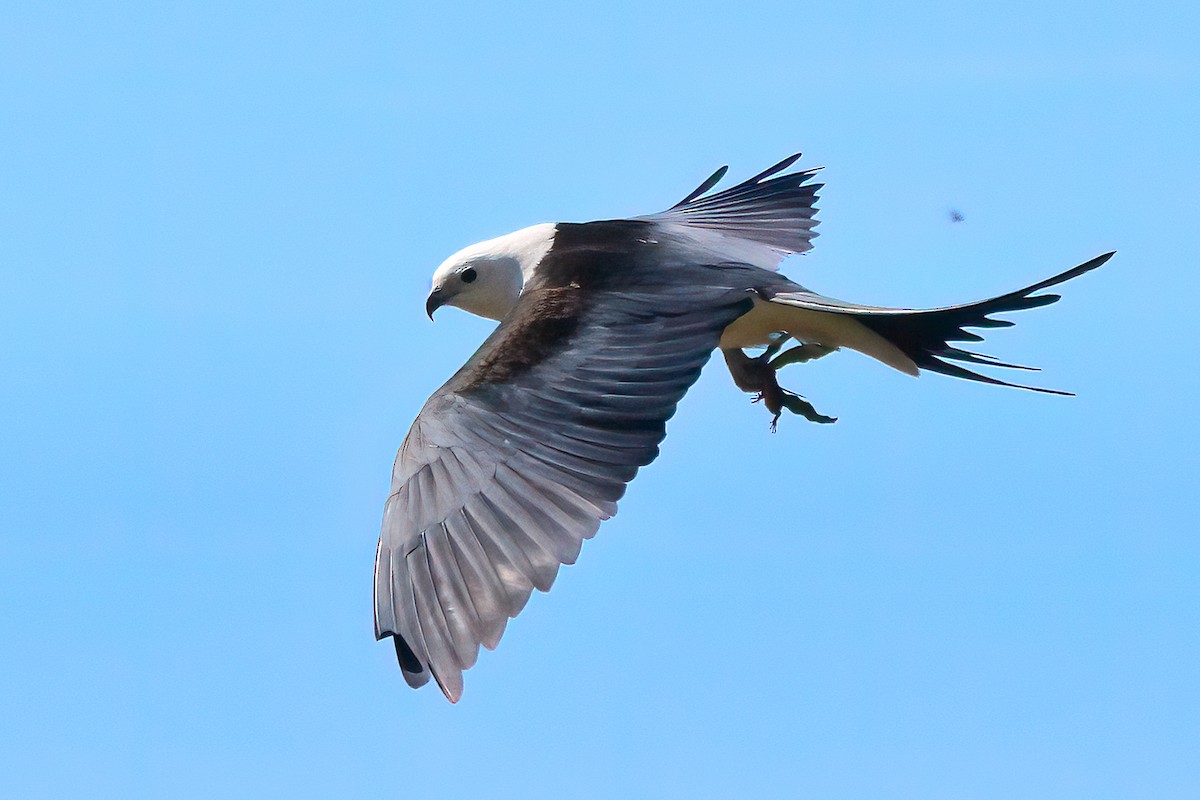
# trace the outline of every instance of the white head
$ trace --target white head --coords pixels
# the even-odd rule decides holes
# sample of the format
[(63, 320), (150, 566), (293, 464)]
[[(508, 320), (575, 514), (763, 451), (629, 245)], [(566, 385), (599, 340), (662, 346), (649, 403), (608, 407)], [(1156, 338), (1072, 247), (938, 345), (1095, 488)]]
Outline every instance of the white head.
[(425, 307), (431, 319), (434, 311), (442, 305), (451, 305), (486, 318), (501, 320), (514, 306), (526, 281), (552, 245), (555, 229), (552, 223), (544, 223), (464, 248), (444, 261), (433, 274), (431, 291)]

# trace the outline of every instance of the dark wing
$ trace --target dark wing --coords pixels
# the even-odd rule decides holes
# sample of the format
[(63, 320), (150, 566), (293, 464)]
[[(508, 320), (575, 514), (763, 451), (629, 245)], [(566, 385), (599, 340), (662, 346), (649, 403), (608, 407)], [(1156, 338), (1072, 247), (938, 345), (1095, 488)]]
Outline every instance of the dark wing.
[[(753, 177), (731, 188), (704, 197), (725, 175), (727, 168), (723, 166), (680, 202), (666, 211), (639, 218), (651, 221), (707, 242), (711, 246), (712, 234), (719, 234), (729, 255), (764, 268), (775, 269), (785, 255), (810, 251), (815, 236), (817, 192), (823, 185), (807, 183), (820, 168), (779, 175), (801, 157), (795, 154)], [(742, 250), (730, 249), (731, 240), (744, 244)]]
[(422, 686), (432, 675), (452, 702), (462, 695), (462, 672), (475, 662), (479, 644), (495, 648), (508, 620), (522, 609), (533, 588), (548, 591), (561, 564), (574, 563), (582, 545), (616, 509), (616, 503), (639, 468), (655, 459), (669, 418), (717, 344), (723, 328), (752, 304), (739, 282), (749, 268), (709, 267), (670, 262), (669, 250), (640, 236), (647, 223), (614, 222), (560, 227), (555, 244), (515, 308), (461, 370), (426, 402), (398, 454), (377, 553), (375, 586), (376, 636), (393, 637), (402, 672), (410, 686)]

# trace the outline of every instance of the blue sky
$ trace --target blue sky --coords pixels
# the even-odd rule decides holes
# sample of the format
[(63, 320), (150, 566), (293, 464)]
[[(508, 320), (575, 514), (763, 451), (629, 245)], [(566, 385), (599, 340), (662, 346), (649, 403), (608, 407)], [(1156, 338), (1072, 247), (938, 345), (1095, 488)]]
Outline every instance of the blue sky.
[[(406, 8), (390, 4), (9, 4), (0, 23), (0, 475), (0, 793), (13, 797), (673, 797), (1172, 798), (1200, 792), (1200, 605), (1194, 316), (1200, 137), (1200, 17), (1189, 3), (763, 3), (613, 3), (586, 11), (562, 3)], [(474, 350), (490, 325), (449, 310), (432, 326), (421, 311), (432, 268), (458, 247), (532, 223), (648, 213), (673, 203), (722, 162), (743, 178), (797, 149), (825, 172), (818, 248), (785, 268), (808, 287), (859, 302), (922, 306), (985, 298), (1117, 249), (1110, 265), (1065, 287), (1065, 300), (991, 336), (985, 352), (1044, 367), (1040, 382), (1079, 393), (1066, 400), (927, 376), (915, 381), (849, 353), (790, 370), (783, 381), (841, 420), (827, 428), (785, 418), (778, 434), (713, 363), (672, 420), (662, 456), (633, 483), (620, 512), (467, 675), (465, 699), (453, 708), (434, 690), (410, 692), (371, 626), (371, 566), (392, 457), (420, 404)]]

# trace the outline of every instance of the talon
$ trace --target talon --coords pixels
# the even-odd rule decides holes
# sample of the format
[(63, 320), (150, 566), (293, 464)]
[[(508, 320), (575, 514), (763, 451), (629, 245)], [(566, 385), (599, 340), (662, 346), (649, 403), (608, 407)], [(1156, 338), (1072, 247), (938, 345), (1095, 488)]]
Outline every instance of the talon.
[[(752, 403), (762, 403), (772, 415), (770, 426), (771, 432), (776, 432), (779, 420), (785, 410), (803, 417), (813, 422), (824, 424), (835, 422), (836, 418), (825, 416), (816, 411), (812, 404), (793, 392), (788, 391), (779, 385), (776, 376), (777, 369), (769, 359), (770, 351), (769, 347), (767, 352), (753, 359), (740, 350), (732, 349), (724, 351), (725, 358), (736, 385), (742, 390), (752, 394)], [(832, 350), (820, 345), (801, 344), (776, 358), (776, 362), (791, 363), (821, 357)], [(782, 336), (771, 344), (776, 348), (790, 337)]]

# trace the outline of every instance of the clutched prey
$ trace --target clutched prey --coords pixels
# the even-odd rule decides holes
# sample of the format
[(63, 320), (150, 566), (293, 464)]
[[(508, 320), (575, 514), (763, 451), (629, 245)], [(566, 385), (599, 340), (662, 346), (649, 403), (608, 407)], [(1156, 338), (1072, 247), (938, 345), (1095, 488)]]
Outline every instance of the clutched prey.
[(755, 395), (754, 402), (761, 402), (773, 416), (770, 426), (772, 432), (776, 431), (778, 422), (784, 410), (803, 417), (813, 422), (825, 424), (836, 422), (836, 418), (820, 414), (811, 403), (801, 396), (780, 386), (775, 374), (784, 366), (806, 362), (827, 355), (833, 348), (814, 343), (799, 343), (780, 353), (781, 348), (792, 338), (789, 334), (780, 333), (775, 335), (764, 351), (757, 356), (749, 356), (740, 348), (723, 349), (722, 353), (735, 385), (743, 391)]

